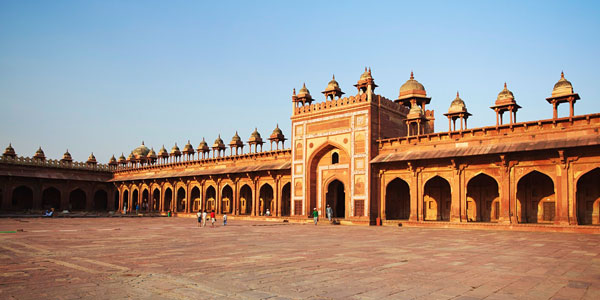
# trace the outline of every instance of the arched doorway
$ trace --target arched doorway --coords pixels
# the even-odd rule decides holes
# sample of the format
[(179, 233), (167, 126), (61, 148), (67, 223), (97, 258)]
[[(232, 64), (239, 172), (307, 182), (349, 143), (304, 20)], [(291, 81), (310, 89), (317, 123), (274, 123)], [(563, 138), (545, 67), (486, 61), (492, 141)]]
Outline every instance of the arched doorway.
[(132, 193), (132, 206), (130, 207), (130, 211), (134, 211), (137, 209), (139, 209), (138, 204), (139, 206), (139, 193), (137, 189), (134, 189)]
[(108, 196), (106, 191), (102, 190), (97, 190), (94, 195), (93, 201), (94, 205), (94, 210), (99, 211), (106, 211), (108, 207)]
[(152, 202), (152, 210), (154, 211), (158, 211), (160, 208), (160, 190), (157, 188), (155, 188), (152, 193), (152, 197), (153, 201)]
[(80, 189), (75, 189), (70, 193), (69, 200), (70, 206), (70, 210), (74, 211), (78, 211), (85, 210), (86, 208), (86, 195), (84, 191)]
[(549, 223), (554, 221), (555, 213), (556, 209), (554, 187), (553, 182), (550, 177), (537, 171), (533, 171), (520, 179), (517, 185), (517, 214), (518, 222), (523, 223)]
[(281, 206), (281, 215), (284, 216), (290, 216), (291, 206), (291, 182), (290, 184), (289, 182), (284, 185), (282, 189), (281, 200), (282, 201)]
[(233, 202), (233, 192), (232, 188), (228, 185), (225, 185), (222, 190), (221, 197), (221, 205), (222, 203), (221, 209), (222, 213), (225, 213), (230, 214), (233, 206), (232, 204)]
[(49, 187), (43, 191), (42, 198), (42, 208), (46, 210), (53, 208), (56, 210), (60, 210), (61, 208), (61, 194), (59, 190), (53, 187)]
[(12, 199), (12, 207), (17, 210), (32, 209), (33, 207), (33, 190), (26, 186), (19, 186), (13, 190)]
[(192, 205), (192, 212), (196, 212), (200, 210), (201, 209), (201, 205), (200, 190), (197, 186), (194, 186), (192, 189), (191, 193)]
[(578, 224), (585, 225), (600, 225), (600, 168), (595, 168), (595, 169), (581, 176), (577, 183), (577, 195), (576, 193), (577, 202)]
[(118, 189), (115, 193), (114, 191), (114, 204), (113, 209), (115, 210), (119, 210), (119, 193)]
[(273, 191), (272, 187), (268, 184), (265, 184), (260, 188), (259, 193), (259, 215), (265, 215), (267, 209), (269, 209), (271, 215), (273, 215), (273, 207), (274, 203), (273, 198)]
[[(308, 185), (307, 205), (304, 209), (304, 214), (310, 216), (314, 208), (321, 208), (320, 214), (325, 214), (327, 198), (330, 183), (328, 184), (330, 178), (335, 178), (341, 182), (351, 182), (349, 173), (350, 161), (350, 156), (344, 151), (342, 147), (329, 142), (319, 147), (309, 159), (307, 168), (308, 174), (306, 181)], [(355, 185), (355, 194), (360, 195), (364, 194), (364, 184), (362, 190), (358, 189), (359, 185)], [(345, 218), (345, 204), (344, 206), (344, 214), (337, 217)], [(295, 215), (300, 213), (295, 211)]]
[(182, 187), (180, 187), (177, 191), (177, 212), (185, 212), (186, 206), (186, 192), (184, 188)]
[(164, 200), (163, 211), (171, 211), (172, 209), (171, 205), (172, 201), (173, 193), (170, 187), (165, 190)]
[(216, 191), (214, 187), (213, 186), (209, 186), (206, 191), (206, 204), (207, 212), (211, 212), (213, 210), (217, 211), (216, 210)]
[(386, 188), (385, 205), (385, 215), (387, 220), (407, 220), (410, 215), (410, 189), (408, 184), (403, 180), (399, 178), (396, 178), (388, 184)]
[(477, 222), (475, 221), (486, 222), (497, 221), (499, 217), (500, 207), (499, 195), (497, 182), (491, 177), (482, 173), (469, 180), (467, 187), (467, 220), (470, 222)]
[(244, 215), (248, 215), (252, 213), (252, 191), (250, 187), (249, 186), (245, 184), (240, 190), (240, 214)]
[(329, 183), (327, 188), (326, 199), (326, 205), (328, 205), (332, 208), (333, 214), (332, 218), (345, 218), (346, 212), (346, 200), (344, 188), (344, 184), (340, 181), (336, 179)]
[(449, 221), (450, 217), (451, 197), (451, 190), (450, 185), (447, 180), (439, 176), (436, 176), (426, 182), (424, 190), (424, 207), (423, 205), (424, 220), (436, 221)]
[(146, 211), (150, 210), (149, 209), (149, 193), (148, 189), (144, 189), (142, 193), (142, 201), (141, 210)]
[(123, 192), (123, 197), (122, 201), (123, 201), (121, 209), (122, 210), (128, 211), (129, 207), (129, 192), (130, 191), (126, 190), (124, 191)]

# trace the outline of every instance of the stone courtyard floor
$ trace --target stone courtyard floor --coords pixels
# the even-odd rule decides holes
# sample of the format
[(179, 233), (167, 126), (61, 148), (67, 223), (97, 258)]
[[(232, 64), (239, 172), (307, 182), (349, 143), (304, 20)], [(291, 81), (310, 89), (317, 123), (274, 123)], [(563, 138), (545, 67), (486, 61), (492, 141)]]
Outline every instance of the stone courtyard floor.
[(265, 222), (231, 221), (227, 227), (197, 228), (193, 218), (137, 218), (5, 219), (0, 221), (0, 299), (304, 299), (600, 299), (600, 235), (580, 234), (384, 227), (322, 226)]

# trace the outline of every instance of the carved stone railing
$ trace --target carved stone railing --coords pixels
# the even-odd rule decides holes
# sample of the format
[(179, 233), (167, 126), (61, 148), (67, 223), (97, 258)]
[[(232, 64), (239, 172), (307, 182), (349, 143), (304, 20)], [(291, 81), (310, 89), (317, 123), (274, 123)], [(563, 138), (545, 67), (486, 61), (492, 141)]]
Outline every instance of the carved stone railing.
[(8, 156), (0, 156), (0, 163), (9, 164), (29, 166), (43, 167), (54, 168), (71, 169), (75, 169), (91, 171), (106, 172), (111, 172), (115, 168), (108, 165), (102, 164), (90, 164), (83, 162), (68, 162), (57, 160), (50, 159), (44, 160), (37, 159), (28, 157), (17, 157), (13, 158)]

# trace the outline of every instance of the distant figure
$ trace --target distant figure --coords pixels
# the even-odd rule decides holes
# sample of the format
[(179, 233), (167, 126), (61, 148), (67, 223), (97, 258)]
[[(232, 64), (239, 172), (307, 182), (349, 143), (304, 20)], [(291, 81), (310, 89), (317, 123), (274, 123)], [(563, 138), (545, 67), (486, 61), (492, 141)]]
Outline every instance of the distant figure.
[(168, 212), (167, 216), (170, 217), (172, 216), (171, 210), (168, 210)]
[(318, 220), (318, 212), (316, 208), (314, 208), (313, 213), (314, 223), (316, 227)]
[(140, 213), (139, 212), (139, 204), (136, 204), (135, 210), (136, 208), (136, 214)]
[(202, 222), (202, 214), (200, 210), (199, 210), (197, 214), (197, 217), (198, 227), (200, 227)]
[(270, 216), (271, 214), (269, 209), (267, 209), (265, 214), (266, 216)]
[(205, 227), (206, 225), (206, 220), (207, 214), (206, 210), (203, 210), (201, 218), (202, 218), (202, 227)]
[(123, 207), (123, 214), (126, 214), (127, 210), (127, 206), (125, 204)]
[(216, 222), (215, 212), (216, 211), (212, 210), (210, 215), (211, 219), (211, 227), (215, 227), (215, 220)]
[(332, 209), (328, 203), (327, 206), (326, 211), (327, 217), (330, 223), (332, 220), (332, 213), (333, 213)]
[(227, 224), (227, 216), (225, 213), (223, 216), (223, 226), (226, 226)]
[(54, 208), (49, 209), (51, 210), (46, 210), (44, 214), (44, 217), (51, 217), (53, 216)]

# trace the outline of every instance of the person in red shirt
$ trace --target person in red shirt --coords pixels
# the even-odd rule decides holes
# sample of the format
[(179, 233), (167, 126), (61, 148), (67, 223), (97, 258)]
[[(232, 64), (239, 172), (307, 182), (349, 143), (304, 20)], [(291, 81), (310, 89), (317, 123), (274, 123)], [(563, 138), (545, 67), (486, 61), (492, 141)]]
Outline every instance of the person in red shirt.
[(215, 216), (215, 212), (216, 211), (212, 210), (210, 215), (211, 219), (211, 227), (215, 227), (215, 223), (216, 219)]

